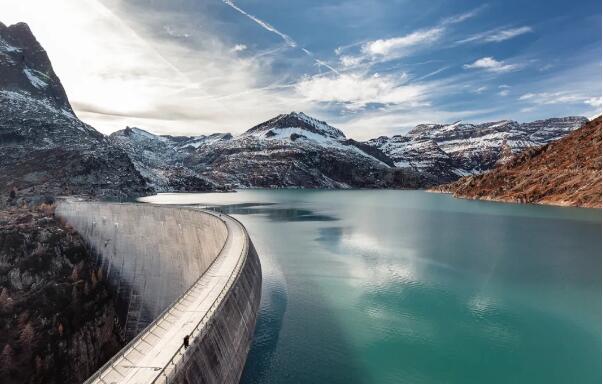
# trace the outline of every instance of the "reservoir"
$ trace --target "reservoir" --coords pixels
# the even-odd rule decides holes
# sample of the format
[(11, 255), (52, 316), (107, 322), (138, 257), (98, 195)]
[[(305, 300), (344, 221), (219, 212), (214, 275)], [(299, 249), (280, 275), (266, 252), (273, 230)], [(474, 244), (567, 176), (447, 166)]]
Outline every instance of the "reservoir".
[(233, 215), (245, 225), (260, 256), (263, 274), (262, 299), (254, 338), (241, 383), (525, 383), (601, 383), (601, 210), (469, 201), (421, 191), (359, 190), (337, 191), (309, 190), (243, 190), (236, 193), (162, 194), (141, 199), (152, 203), (198, 205)]

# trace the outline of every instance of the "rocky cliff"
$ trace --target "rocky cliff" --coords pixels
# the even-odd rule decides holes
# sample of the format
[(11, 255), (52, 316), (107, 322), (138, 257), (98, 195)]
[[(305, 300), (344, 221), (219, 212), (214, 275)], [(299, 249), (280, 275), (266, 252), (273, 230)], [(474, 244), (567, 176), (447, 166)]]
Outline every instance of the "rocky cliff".
[(514, 202), (587, 207), (601, 207), (601, 159), (601, 116), (561, 139), (540, 147), (529, 149), (486, 173), (480, 175), (465, 177), (452, 184), (445, 185), (436, 189), (438, 191), (453, 193), (456, 197)]
[(0, 210), (0, 330), (0, 382), (8, 384), (17, 383), (46, 383), (50, 384), (81, 383), (124, 345), (116, 320), (116, 307), (108, 286), (98, 269), (82, 238), (68, 226), (54, 218), (52, 205), (44, 203), (34, 208), (12, 207)]

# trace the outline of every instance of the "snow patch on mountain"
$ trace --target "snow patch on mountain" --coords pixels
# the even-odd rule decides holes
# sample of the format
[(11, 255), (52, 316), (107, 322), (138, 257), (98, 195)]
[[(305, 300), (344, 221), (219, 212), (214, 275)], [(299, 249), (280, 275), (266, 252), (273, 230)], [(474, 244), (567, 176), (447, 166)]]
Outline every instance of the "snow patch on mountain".
[(42, 89), (47, 87), (48, 85), (45, 81), (40, 78), (41, 73), (39, 72), (26, 67), (23, 71), (33, 86), (39, 89)]

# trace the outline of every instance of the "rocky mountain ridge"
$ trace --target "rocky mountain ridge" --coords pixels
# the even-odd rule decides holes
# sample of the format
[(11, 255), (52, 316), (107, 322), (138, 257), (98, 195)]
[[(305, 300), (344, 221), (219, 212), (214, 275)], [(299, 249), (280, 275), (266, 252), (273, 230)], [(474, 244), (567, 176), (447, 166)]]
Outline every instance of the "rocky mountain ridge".
[(478, 124), (457, 122), (453, 124), (420, 124), (405, 135), (385, 136), (363, 142), (347, 138), (342, 131), (303, 113), (291, 112), (266, 121), (237, 136), (222, 134), (194, 137), (157, 136), (137, 128), (119, 131), (111, 135), (112, 142), (128, 153), (141, 173), (154, 181), (152, 185), (160, 185), (168, 167), (178, 166), (181, 174), (198, 175), (208, 181), (231, 188), (261, 187), (272, 188), (294, 187), (313, 188), (421, 188), (454, 181), (463, 176), (485, 172), (527, 148), (540, 146), (561, 138), (587, 121), (584, 117), (555, 118), (527, 123), (520, 123), (508, 120)]
[(601, 116), (559, 140), (540, 147), (530, 148), (490, 171), (483, 174), (465, 177), (453, 183), (436, 188), (436, 191), (451, 193), (456, 197), (513, 202), (589, 207), (601, 207), (601, 158)]
[[(153, 135), (137, 128), (138, 135), (128, 134), (128, 130), (118, 131), (111, 135), (113, 143), (132, 155), (136, 163), (141, 153), (149, 153), (146, 159), (141, 159), (139, 168), (158, 168), (158, 163), (150, 159), (155, 153), (157, 158), (164, 157), (159, 163), (166, 164), (176, 164), (216, 184), (231, 188), (259, 187), (276, 188), (298, 187), (305, 188), (392, 188), (399, 187), (418, 188), (426, 182), (414, 171), (393, 168), (390, 159), (378, 149), (345, 137), (341, 131), (323, 122), (301, 113), (292, 112), (278, 116), (254, 127), (240, 135), (218, 134), (187, 139)], [(156, 151), (161, 147), (161, 154)]]
[(436, 124), (423, 124), (417, 126), (404, 136), (380, 137), (366, 142), (380, 149), (393, 160), (396, 167), (410, 167), (433, 178), (437, 184), (456, 180), (462, 176), (481, 173), (494, 167), (497, 163), (502, 162), (527, 148), (540, 146), (558, 139), (578, 128), (588, 120), (583, 117), (563, 117), (524, 123), (508, 120), (476, 124), (457, 122), (448, 125)]

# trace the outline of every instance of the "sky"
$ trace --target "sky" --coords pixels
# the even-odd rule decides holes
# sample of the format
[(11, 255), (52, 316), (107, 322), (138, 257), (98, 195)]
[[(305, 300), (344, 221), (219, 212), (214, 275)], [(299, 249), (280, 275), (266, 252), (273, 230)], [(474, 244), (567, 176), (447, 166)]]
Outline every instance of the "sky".
[(25, 21), (45, 48), (78, 116), (105, 134), (133, 125), (157, 134), (196, 135), (217, 132), (240, 133), (283, 112), (303, 111), (343, 130), (347, 136), (359, 139), (404, 133), (419, 123), (479, 122), (510, 119), (522, 122), (567, 115), (593, 116), (601, 113), (601, 2), (597, 0), (493, 0), (489, 2), (449, 0), (350, 0), (346, 1), (302, 0), (274, 1), (258, 0), (0, 0), (0, 21), (6, 24)]

